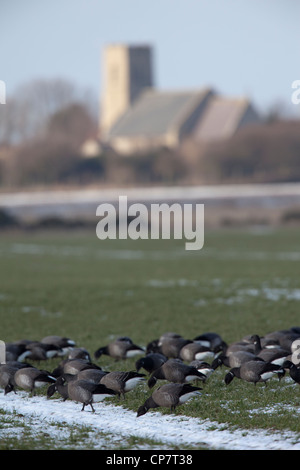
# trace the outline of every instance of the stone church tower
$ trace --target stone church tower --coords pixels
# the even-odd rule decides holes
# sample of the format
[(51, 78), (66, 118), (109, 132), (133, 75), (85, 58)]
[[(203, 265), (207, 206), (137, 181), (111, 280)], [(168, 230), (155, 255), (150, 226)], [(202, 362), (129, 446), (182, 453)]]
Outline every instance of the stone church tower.
[(120, 44), (113, 44), (105, 47), (103, 57), (103, 88), (101, 100), (100, 121), (100, 132), (102, 137), (106, 136), (112, 126), (117, 120), (130, 106), (143, 90), (153, 86), (152, 53), (151, 47), (144, 45), (131, 46)]

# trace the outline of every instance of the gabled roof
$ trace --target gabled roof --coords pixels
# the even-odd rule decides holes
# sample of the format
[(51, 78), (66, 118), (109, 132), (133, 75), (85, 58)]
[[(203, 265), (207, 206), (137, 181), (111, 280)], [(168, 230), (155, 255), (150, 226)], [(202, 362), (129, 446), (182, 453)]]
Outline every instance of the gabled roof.
[(122, 117), (114, 124), (109, 133), (108, 138), (121, 137), (128, 137), (143, 136), (151, 138), (163, 135), (171, 131), (179, 129), (184, 122), (212, 91), (207, 89), (192, 91), (161, 91), (153, 89), (149, 89), (144, 92), (139, 97)]
[(241, 126), (242, 122), (250, 122), (259, 119), (247, 98), (229, 98), (221, 96), (212, 96), (208, 105), (197, 125), (194, 134), (197, 140), (211, 140), (229, 137)]

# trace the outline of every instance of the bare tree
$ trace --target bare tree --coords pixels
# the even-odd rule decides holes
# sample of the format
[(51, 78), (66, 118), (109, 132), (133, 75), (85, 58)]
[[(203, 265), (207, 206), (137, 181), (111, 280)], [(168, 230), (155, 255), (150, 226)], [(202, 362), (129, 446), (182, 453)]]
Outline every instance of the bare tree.
[(64, 108), (60, 109), (51, 116), (48, 122), (46, 133), (48, 135), (53, 139), (67, 142), (76, 150), (85, 140), (95, 135), (97, 131), (97, 123), (93, 116), (85, 105), (78, 103), (72, 103)]
[(75, 103), (79, 103), (87, 107), (91, 107), (91, 114), (94, 114), (94, 110), (91, 105), (92, 101), (91, 94), (88, 90), (83, 90), (67, 80), (61, 79), (38, 79), (21, 85), (12, 96), (7, 98), (7, 104), (0, 107), (0, 143), (15, 144), (33, 138), (42, 136), (47, 130), (49, 119), (57, 112), (70, 106)]

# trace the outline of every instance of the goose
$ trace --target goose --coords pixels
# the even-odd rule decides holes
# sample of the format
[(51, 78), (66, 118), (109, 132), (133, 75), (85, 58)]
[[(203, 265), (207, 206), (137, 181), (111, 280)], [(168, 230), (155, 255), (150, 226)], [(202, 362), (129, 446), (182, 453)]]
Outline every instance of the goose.
[(117, 360), (130, 358), (135, 356), (139, 354), (143, 354), (145, 352), (143, 348), (133, 343), (131, 339), (127, 337), (120, 337), (103, 347), (101, 347), (95, 351), (94, 356), (97, 359), (103, 354), (113, 357)]
[(27, 345), (34, 341), (28, 340), (18, 340), (20, 341), (10, 342), (5, 344), (6, 350), (6, 361), (9, 362), (14, 361), (23, 362), (26, 357), (30, 355), (30, 351), (27, 349)]
[(162, 343), (171, 339), (181, 339), (183, 338), (182, 335), (179, 334), (174, 332), (164, 332), (159, 338), (158, 343), (159, 347)]
[(151, 388), (156, 384), (157, 380), (166, 380), (170, 382), (179, 383), (185, 383), (190, 382), (194, 380), (205, 380), (206, 376), (202, 373), (198, 371), (195, 367), (190, 366), (177, 359), (169, 359), (152, 373), (148, 381), (149, 388)]
[(74, 348), (70, 350), (68, 354), (67, 359), (83, 359), (89, 362), (92, 362), (91, 356), (90, 355), (86, 348), (80, 347), (74, 347)]
[(244, 363), (239, 367), (232, 368), (225, 376), (225, 384), (227, 385), (236, 377), (246, 381), (254, 383), (255, 386), (257, 382), (262, 382), (266, 383), (275, 373), (280, 373), (282, 370), (280, 366), (270, 363), (257, 359), (259, 360), (252, 360)]
[(18, 370), (22, 367), (26, 367), (28, 365), (24, 365), (20, 366), (17, 364), (23, 364), (13, 361), (9, 363), (7, 363), (1, 364), (0, 369), (0, 388), (4, 389), (4, 393), (5, 395), (13, 391), (15, 392), (15, 388), (16, 384), (15, 383), (14, 376), (17, 370)]
[(271, 340), (279, 344), (279, 341), (281, 337), (285, 336), (289, 331), (290, 330), (275, 330), (277, 331), (272, 331), (264, 335), (264, 338), (267, 340)]
[(202, 334), (195, 337), (194, 341), (211, 350), (215, 353), (222, 351), (227, 347), (227, 345), (219, 334), (214, 332), (207, 332)]
[(142, 374), (134, 371), (123, 372), (125, 371), (114, 371), (106, 374), (101, 378), (100, 383), (105, 385), (109, 388), (115, 391), (119, 397), (121, 396), (125, 397), (125, 393), (126, 393), (132, 390), (144, 380), (146, 374)]
[(44, 386), (48, 383), (54, 383), (56, 380), (48, 371), (40, 370), (34, 367), (27, 367), (19, 369), (15, 372), (14, 379), (16, 386), (17, 386), (25, 390), (29, 390), (33, 394), (35, 394), (35, 389)]
[(16, 372), (18, 369), (15, 368), (6, 364), (6, 365), (1, 366), (0, 371), (0, 386), (4, 391), (5, 395), (12, 391), (15, 391), (15, 385), (14, 376)]
[[(53, 383), (48, 387), (47, 392), (47, 399), (51, 398), (56, 391), (60, 394), (63, 399), (63, 401), (67, 400), (69, 398), (68, 389), (68, 383), (65, 376), (61, 376), (56, 379), (55, 383)], [(72, 376), (75, 381), (76, 376)]]
[(272, 331), (266, 334), (265, 337), (269, 337), (276, 338), (277, 340), (281, 337), (287, 334), (294, 333), (300, 335), (300, 326), (292, 326), (292, 327), (280, 330), (278, 330)]
[(82, 380), (81, 379), (90, 381), (96, 384), (100, 382), (103, 376), (107, 374), (108, 372), (103, 370), (95, 369), (84, 369), (80, 371), (79, 371), (76, 377), (78, 380)]
[(261, 341), (260, 337), (257, 335), (252, 335), (251, 338), (255, 347), (255, 354), (266, 362), (268, 362), (279, 365), (282, 365), (291, 352), (280, 347), (274, 348), (262, 348)]
[(213, 359), (215, 355), (213, 351), (212, 351), (206, 346), (204, 346), (196, 342), (192, 342), (185, 344), (180, 350), (179, 354), (179, 358), (183, 360), (183, 361), (190, 362), (195, 359), (205, 361)]
[(61, 376), (57, 377), (57, 380), (63, 378), (65, 382), (69, 382), (73, 380), (87, 380), (96, 384), (100, 383), (102, 377), (108, 373), (109, 372), (98, 369), (82, 369), (76, 374), (71, 374), (63, 372)]
[(254, 348), (255, 350), (254, 344), (244, 340), (245, 341), (237, 341), (230, 344), (227, 347), (224, 351), (223, 354), (225, 354), (227, 356), (238, 351), (246, 351), (254, 353)]
[(158, 345), (159, 341), (159, 339), (156, 339), (149, 342), (146, 347), (146, 355), (153, 353), (161, 353), (160, 346)]
[(58, 377), (63, 374), (66, 374), (77, 375), (79, 371), (84, 370), (91, 369), (102, 370), (101, 367), (84, 359), (65, 359), (53, 370), (52, 375), (56, 377)]
[(211, 375), (214, 371), (214, 370), (210, 364), (204, 361), (198, 360), (194, 360), (189, 363), (190, 367), (194, 367), (206, 377), (203, 380), (204, 383)]
[(68, 351), (76, 346), (76, 342), (70, 338), (56, 335), (50, 335), (46, 336), (41, 339), (41, 343), (45, 344), (54, 345), (63, 350), (63, 352), (65, 355)]
[(96, 364), (95, 364), (83, 359), (73, 359), (69, 360), (64, 364), (63, 369), (64, 373), (76, 375), (79, 371), (92, 369), (95, 370), (102, 370), (101, 367)]
[(15, 368), (15, 369), (19, 369), (27, 367), (33, 367), (30, 363), (17, 361), (13, 360), (11, 361), (6, 361), (5, 363), (1, 363), (0, 366), (0, 368), (6, 365), (8, 365)]
[[(146, 350), (146, 354), (153, 353), (162, 353), (161, 348), (164, 343), (166, 349), (168, 342), (176, 344), (176, 340), (180, 340), (179, 342), (181, 345), (181, 340), (186, 341), (180, 334), (172, 332), (166, 332), (161, 335), (158, 339), (153, 340), (147, 344)], [(177, 357), (178, 353), (176, 350), (174, 358), (175, 357)], [(172, 353), (173, 355), (173, 350)]]
[(164, 339), (158, 342), (159, 349), (159, 353), (160, 352), (168, 358), (179, 358), (179, 355), (182, 348), (186, 345), (193, 342), (190, 340), (182, 338), (184, 337), (168, 336), (170, 337), (166, 336), (162, 338)]
[[(264, 349), (269, 349), (276, 348), (280, 347), (279, 343), (276, 339), (264, 337), (265, 336), (260, 336), (259, 339), (260, 339), (261, 347)], [(253, 334), (250, 334), (242, 338), (242, 342), (248, 343), (249, 344), (253, 344)]]
[(150, 374), (164, 363), (167, 361), (167, 357), (162, 354), (158, 353), (150, 353), (145, 356), (137, 360), (135, 366), (138, 373), (141, 368), (142, 368), (146, 370)]
[(245, 362), (247, 362), (251, 360), (256, 360), (257, 356), (253, 353), (249, 351), (245, 350), (238, 350), (234, 352), (233, 352), (228, 356), (222, 354), (215, 358), (211, 365), (211, 367), (215, 370), (220, 366), (225, 365), (225, 366), (230, 368), (239, 367)]
[(33, 341), (26, 345), (26, 349), (23, 354), (23, 359), (27, 359), (35, 361), (43, 361), (57, 356), (62, 355), (62, 350), (58, 346), (51, 344), (42, 343), (37, 341)]
[(286, 360), (283, 364), (283, 368), (289, 369), (289, 374), (290, 376), (294, 381), (295, 382), (300, 385), (300, 368), (298, 364), (298, 366), (291, 361), (290, 360)]
[(95, 410), (92, 403), (100, 402), (106, 398), (114, 396), (117, 394), (115, 390), (110, 389), (103, 384), (96, 384), (92, 382), (85, 380), (75, 380), (68, 382), (67, 386), (68, 392), (68, 398), (74, 401), (79, 402), (83, 404), (81, 411), (84, 411), (85, 406), (89, 405), (94, 413)]
[(5, 395), (10, 392), (13, 391), (15, 392), (15, 388), (16, 384), (15, 383), (14, 376), (17, 370), (24, 368), (31, 367), (31, 365), (29, 364), (16, 361), (9, 361), (0, 365), (0, 388), (4, 389), (4, 393)]
[(180, 405), (184, 403), (191, 398), (200, 395), (201, 388), (193, 386), (189, 384), (181, 384), (174, 383), (170, 384), (165, 384), (155, 389), (151, 396), (145, 401), (143, 405), (138, 408), (137, 413), (137, 417), (141, 416), (148, 412), (149, 409), (153, 408), (164, 407), (170, 408), (171, 411), (174, 411), (178, 405)]
[(292, 331), (283, 336), (279, 339), (279, 343), (281, 347), (291, 352), (292, 351), (293, 343), (298, 340), (299, 342), (300, 340), (300, 334), (296, 332)]

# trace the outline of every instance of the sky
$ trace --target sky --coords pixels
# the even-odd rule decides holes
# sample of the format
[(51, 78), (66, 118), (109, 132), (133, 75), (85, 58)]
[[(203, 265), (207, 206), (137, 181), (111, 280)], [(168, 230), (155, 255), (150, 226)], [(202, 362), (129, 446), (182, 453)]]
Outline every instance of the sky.
[(280, 106), (286, 114), (300, 116), (300, 106), (291, 103), (292, 82), (300, 79), (299, 60), (300, 32), (300, 2), (293, 0), (51, 0), (0, 0), (0, 80), (5, 81), (7, 97), (21, 85), (36, 79), (63, 78), (92, 91), (101, 100), (103, 68), (101, 62), (103, 48), (109, 43), (148, 44), (154, 47), (154, 78), (156, 87), (160, 89), (193, 89), (210, 87), (222, 94), (233, 96), (247, 95), (261, 112), (266, 113), (274, 107)]

